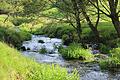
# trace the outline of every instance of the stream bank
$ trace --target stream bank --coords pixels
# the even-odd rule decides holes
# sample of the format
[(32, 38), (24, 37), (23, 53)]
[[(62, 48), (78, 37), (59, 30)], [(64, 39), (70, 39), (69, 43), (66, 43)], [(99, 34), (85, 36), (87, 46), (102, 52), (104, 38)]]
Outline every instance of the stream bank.
[[(71, 73), (74, 69), (78, 69), (76, 70), (78, 71), (80, 75), (80, 79), (83, 80), (120, 80), (120, 71), (116, 72), (110, 72), (106, 70), (107, 71), (102, 71), (100, 68), (99, 64), (97, 63), (88, 63), (82, 62), (79, 60), (69, 60), (69, 61), (64, 59), (58, 52), (58, 50), (53, 46), (58, 46), (62, 45), (62, 40), (60, 39), (54, 38), (50, 38), (46, 36), (42, 35), (32, 35), (32, 39), (29, 41), (24, 41), (22, 46), (24, 46), (27, 50), (22, 52), (23, 55), (31, 58), (40, 63), (52, 64), (56, 64), (61, 66), (65, 68), (67, 68), (68, 72)], [(48, 53), (44, 54), (40, 54), (39, 51), (42, 48), (46, 48)], [(42, 40), (43, 42), (44, 43), (39, 43), (39, 40)]]

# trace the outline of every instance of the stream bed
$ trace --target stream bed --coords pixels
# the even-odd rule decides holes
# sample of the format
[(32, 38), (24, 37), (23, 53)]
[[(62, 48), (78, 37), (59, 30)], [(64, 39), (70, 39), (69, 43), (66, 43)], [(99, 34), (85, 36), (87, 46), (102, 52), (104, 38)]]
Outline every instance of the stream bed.
[[(107, 71), (103, 71), (99, 68), (101, 67), (96, 63), (88, 63), (82, 62), (78, 60), (70, 60), (68, 61), (62, 58), (62, 57), (58, 52), (58, 51), (55, 47), (55, 46), (59, 46), (62, 45), (62, 40), (60, 39), (54, 38), (50, 38), (43, 35), (32, 35), (32, 39), (29, 41), (24, 41), (22, 46), (27, 50), (22, 52), (23, 55), (33, 59), (38, 62), (41, 63), (53, 64), (57, 64), (67, 69), (69, 73), (73, 71), (74, 69), (78, 69), (76, 70), (78, 71), (80, 75), (80, 79), (83, 80), (120, 80), (120, 71), (116, 72), (110, 72), (106, 70)], [(48, 51), (47, 52), (46, 54), (40, 54), (39, 51), (41, 49), (44, 48)], [(44, 41), (42, 43), (38, 42), (40, 41)], [(66, 47), (65, 45), (64, 47)]]

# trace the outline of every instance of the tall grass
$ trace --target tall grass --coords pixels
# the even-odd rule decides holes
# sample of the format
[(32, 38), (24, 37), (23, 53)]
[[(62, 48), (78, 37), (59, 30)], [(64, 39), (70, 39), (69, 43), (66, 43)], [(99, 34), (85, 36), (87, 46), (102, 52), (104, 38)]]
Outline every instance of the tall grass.
[(110, 53), (111, 55), (108, 59), (100, 61), (100, 65), (102, 69), (107, 69), (112, 70), (116, 68), (120, 68), (120, 48), (115, 48), (111, 50)]
[(11, 48), (7, 45), (4, 43), (0, 42), (0, 79), (3, 80), (79, 80), (79, 78), (77, 73), (75, 70), (72, 74), (68, 74), (66, 69), (62, 68), (59, 66), (43, 64), (39, 64), (35, 62), (34, 61), (24, 57), (16, 50), (12, 48)]
[(60, 47), (59, 49), (59, 53), (62, 54), (63, 57), (67, 59), (80, 59), (88, 61), (90, 61), (94, 60), (94, 57), (92, 53), (90, 53), (90, 51), (86, 49), (82, 48), (79, 44), (72, 43), (74, 44), (72, 44), (66, 48)]

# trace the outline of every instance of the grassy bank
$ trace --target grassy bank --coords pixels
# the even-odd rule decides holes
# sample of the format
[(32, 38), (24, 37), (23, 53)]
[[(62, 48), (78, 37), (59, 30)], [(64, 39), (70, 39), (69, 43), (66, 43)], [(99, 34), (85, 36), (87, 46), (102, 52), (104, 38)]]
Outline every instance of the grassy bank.
[(31, 34), (29, 32), (23, 31), (17, 31), (13, 28), (9, 27), (11, 28), (1, 27), (0, 28), (0, 41), (3, 41), (10, 44), (19, 49), (23, 41), (31, 39)]
[(72, 74), (68, 74), (66, 70), (67, 69), (61, 68), (58, 66), (42, 64), (39, 64), (35, 62), (34, 61), (24, 57), (16, 50), (12, 48), (11, 48), (7, 45), (4, 43), (0, 42), (0, 71), (1, 69), (0, 74), (0, 79), (3, 80), (79, 80), (78, 75), (77, 77), (77, 72), (75, 72)]
[[(0, 15), (0, 41), (3, 41), (19, 49), (20, 49), (20, 47), (23, 41), (31, 39), (31, 34), (29, 32), (19, 28), (21, 26), (19, 26), (13, 25), (15, 24), (11, 21), (12, 17), (10, 15), (9, 19), (7, 19), (4, 23), (4, 21), (7, 17), (7, 15)], [(20, 22), (19, 20), (18, 22)]]

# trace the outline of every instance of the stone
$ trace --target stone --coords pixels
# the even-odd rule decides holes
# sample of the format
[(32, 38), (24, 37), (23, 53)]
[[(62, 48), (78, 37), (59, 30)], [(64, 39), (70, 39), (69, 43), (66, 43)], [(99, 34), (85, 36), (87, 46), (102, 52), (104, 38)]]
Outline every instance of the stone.
[(22, 46), (21, 49), (22, 51), (26, 51), (26, 50), (25, 46)]
[(38, 40), (38, 43), (46, 43), (42, 40)]

